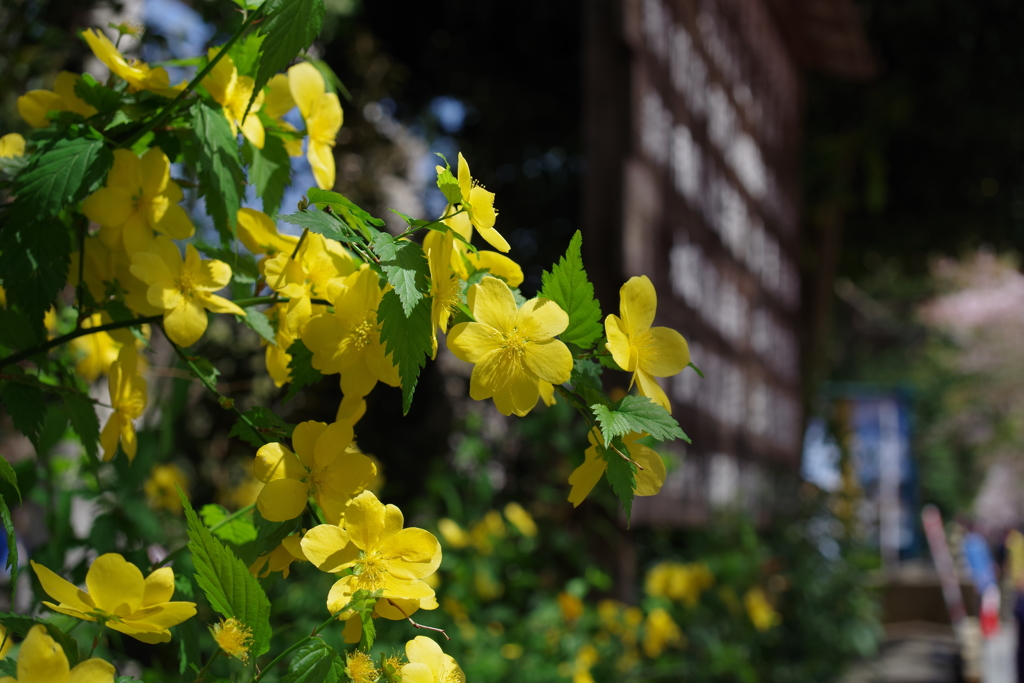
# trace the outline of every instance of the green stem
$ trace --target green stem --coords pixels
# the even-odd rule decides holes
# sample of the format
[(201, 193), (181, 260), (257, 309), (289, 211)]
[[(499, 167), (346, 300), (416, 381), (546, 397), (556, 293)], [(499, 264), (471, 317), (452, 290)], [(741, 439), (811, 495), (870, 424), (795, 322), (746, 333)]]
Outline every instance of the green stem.
[(219, 657), (222, 652), (220, 649), (217, 649), (207, 662), (197, 674), (197, 676), (194, 680), (194, 683), (201, 683), (206, 673), (214, 661)]
[(253, 683), (257, 683), (286, 656), (314, 638), (322, 630), (338, 619), (336, 615), (332, 615), (329, 619), (313, 630), (311, 635), (300, 640), (292, 645), (275, 658), (265, 667), (260, 672), (253, 680)]
[(31, 348), (5, 357), (0, 360), (0, 367), (21, 362), (41, 353), (61, 345), (76, 338), (102, 332), (160, 322), (164, 315), (151, 316), (118, 321), (90, 328), (81, 328), (62, 336), (50, 340), (44, 343)]
[[(268, 295), (266, 296), (254, 297), (239, 299), (234, 301), (235, 304), (243, 308), (263, 304), (286, 303), (291, 300), (287, 297), (277, 297), (274, 295)], [(332, 302), (322, 299), (311, 299), (311, 304), (333, 306)]]
[(233, 411), (239, 419), (247, 425), (265, 444), (268, 443), (262, 436), (257, 426), (243, 413), (235, 406), (233, 401), (219, 392), (214, 383), (202, 374), (190, 357), (185, 354), (183, 350), (166, 335), (166, 331), (163, 332), (165, 336), (178, 356), (182, 359), (192, 372), (200, 381), (218, 400), (218, 404)]
[(220, 60), (241, 37), (257, 18), (261, 16), (267, 3), (264, 3), (250, 14), (239, 28), (231, 37), (209, 61), (167, 107), (130, 137), (121, 147), (130, 148), (146, 134), (165, 122), (174, 114), (180, 104), (201, 82), (213, 69)]
[(401, 239), (409, 236), (423, 229), (428, 229), (432, 226), (443, 222), (443, 221), (465, 212), (465, 209), (461, 208), (459, 210), (449, 215), (445, 215), (438, 219), (424, 225), (409, 228), (404, 232), (397, 236), (396, 239)]

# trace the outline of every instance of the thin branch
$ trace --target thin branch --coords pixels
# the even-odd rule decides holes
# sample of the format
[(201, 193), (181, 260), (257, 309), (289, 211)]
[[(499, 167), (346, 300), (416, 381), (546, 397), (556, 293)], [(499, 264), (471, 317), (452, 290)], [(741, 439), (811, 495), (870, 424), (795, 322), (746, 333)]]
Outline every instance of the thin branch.
[(178, 107), (185, 99), (213, 69), (220, 60), (241, 37), (252, 24), (263, 12), (268, 3), (264, 3), (252, 13), (206, 65), (162, 112), (147, 123), (120, 146), (124, 148), (130, 148), (149, 132), (166, 122), (176, 111)]
[(68, 342), (76, 338), (102, 332), (125, 328), (157, 323), (163, 319), (163, 314), (154, 316), (143, 317), (117, 321), (94, 327), (78, 329), (65, 335), (52, 339), (44, 343), (28, 349), (5, 357), (0, 360), (0, 367), (20, 362)]
[(400, 606), (390, 599), (387, 599), (388, 603), (397, 609), (415, 628), (420, 629), (428, 630), (440, 633), (448, 640), (452, 640), (443, 629), (420, 624), (414, 621), (409, 615), (404, 612)]

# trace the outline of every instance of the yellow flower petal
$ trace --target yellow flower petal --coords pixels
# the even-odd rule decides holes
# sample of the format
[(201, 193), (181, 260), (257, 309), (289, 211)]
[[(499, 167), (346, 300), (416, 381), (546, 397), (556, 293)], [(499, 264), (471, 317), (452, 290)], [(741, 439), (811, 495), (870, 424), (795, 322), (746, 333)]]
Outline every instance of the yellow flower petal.
[(80, 81), (81, 75), (67, 71), (61, 71), (55, 79), (54, 88), (54, 92), (62, 98), (65, 108), (86, 118), (88, 118), (96, 114), (97, 110), (79, 97), (74, 91), (75, 85)]
[(107, 178), (106, 185), (124, 190), (131, 196), (142, 193), (143, 181), (142, 164), (140, 159), (135, 153), (125, 149), (117, 149), (113, 151), (114, 161)]
[(19, 652), (17, 663), (18, 680), (22, 683), (41, 683), (53, 681), (59, 683), (66, 681), (69, 674), (69, 665), (66, 655), (56, 641), (48, 635), (44, 626), (36, 625), (31, 628)]
[(518, 317), (518, 308), (512, 293), (507, 284), (497, 278), (489, 277), (484, 277), (481, 282), (472, 286), (469, 291), (467, 299), (469, 307), (476, 322), (488, 325), (505, 334), (509, 333), (515, 325)]
[(237, 214), (238, 236), (240, 240), (253, 254), (265, 254), (273, 256), (279, 253), (291, 254), (298, 240), (296, 236), (279, 234), (273, 220), (263, 212), (249, 208), (241, 208)]
[(521, 267), (510, 258), (494, 251), (480, 251), (476, 253), (468, 252), (465, 256), (477, 270), (485, 269), (489, 271), (490, 275), (504, 279), (510, 287), (518, 287), (524, 280), (524, 275)]
[(569, 323), (569, 317), (555, 302), (544, 298), (534, 298), (524, 303), (518, 312), (515, 325), (518, 329), (520, 334), (531, 340), (549, 339), (565, 331)]
[(262, 150), (265, 144), (265, 130), (263, 124), (255, 113), (251, 111), (241, 124), (241, 130), (246, 139), (250, 141), (256, 148)]
[(569, 380), (573, 366), (573, 357), (567, 346), (559, 340), (550, 339), (546, 341), (527, 344), (523, 352), (523, 360), (527, 368), (544, 381), (553, 384), (562, 384)]
[(161, 148), (152, 146), (142, 157), (140, 161), (142, 174), (142, 188), (146, 196), (153, 196), (162, 194), (170, 181), (170, 161)]
[(680, 372), (687, 367), (690, 361), (690, 355), (688, 345), (684, 337), (678, 331), (665, 327), (654, 327), (649, 330), (645, 345), (652, 349), (652, 353), (639, 355), (638, 365), (646, 372), (657, 377), (670, 377)]
[(184, 208), (176, 204), (171, 204), (167, 206), (161, 219), (153, 227), (159, 232), (175, 240), (181, 240), (191, 238), (195, 231), (194, 225), (188, 215)]
[(83, 201), (82, 210), (86, 217), (95, 222), (105, 226), (122, 226), (134, 211), (133, 201), (130, 195), (122, 189), (111, 187), (103, 187), (91, 194)]
[(447, 338), (447, 346), (457, 358), (466, 362), (477, 363), (487, 355), (500, 349), (503, 342), (503, 337), (496, 329), (484, 324), (472, 322), (468, 323), (461, 323), (451, 328)]
[(666, 469), (663, 461), (656, 451), (643, 445), (625, 441), (631, 458), (637, 462), (643, 469), (637, 471), (635, 477), (635, 486), (634, 491), (637, 496), (647, 496), (656, 495), (661, 489), (666, 476)]
[(173, 596), (175, 588), (173, 570), (169, 567), (161, 567), (153, 572), (145, 578), (144, 585), (143, 606), (151, 606), (156, 604), (169, 602)]
[(160, 604), (146, 607), (130, 615), (130, 621), (139, 628), (147, 628), (151, 630), (162, 630), (182, 623), (196, 614), (196, 604), (191, 602), (167, 602)]
[(309, 489), (306, 483), (292, 479), (275, 479), (266, 484), (257, 497), (257, 508), (266, 520), (276, 522), (281, 522), (297, 518), (305, 510), (309, 494)]
[(97, 658), (93, 658), (77, 664), (71, 671), (66, 683), (113, 683), (116, 670), (111, 664)]
[(439, 645), (433, 639), (423, 636), (418, 636), (406, 643), (406, 653), (407, 657), (411, 663), (416, 663), (423, 664), (430, 668), (432, 672), (440, 672), (444, 665), (444, 654)]
[(257, 452), (253, 472), (257, 479), (265, 483), (279, 479), (291, 479), (298, 480), (307, 476), (308, 472), (295, 454), (281, 444), (276, 442), (262, 446)]
[(312, 169), (317, 184), (320, 189), (329, 190), (333, 189), (336, 175), (336, 170), (332, 147), (327, 144), (310, 139), (307, 151), (307, 157)]
[(292, 435), (292, 444), (296, 453), (307, 468), (312, 468), (315, 461), (315, 452), (317, 442), (327, 429), (328, 425), (322, 422), (312, 421), (306, 421), (297, 425)]
[(309, 117), (316, 103), (325, 93), (325, 82), (320, 72), (310, 62), (301, 62), (289, 68), (287, 77), (292, 98), (297, 105), (304, 119)]
[(177, 307), (165, 313), (164, 320), (164, 327), (171, 340), (180, 346), (188, 347), (197, 342), (205, 333), (208, 323), (208, 319), (205, 309), (196, 301), (187, 301), (183, 300)]
[(290, 91), (290, 81), (288, 76), (284, 74), (277, 74), (267, 82), (268, 89), (262, 111), (272, 118), (280, 119), (297, 105)]
[(308, 560), (321, 570), (330, 573), (336, 573), (350, 566), (359, 556), (359, 550), (351, 543), (347, 532), (335, 525), (325, 524), (311, 528), (303, 537), (300, 544), (302, 552)]
[(16, 133), (11, 133), (0, 137), (0, 158), (20, 157), (24, 155), (26, 143), (24, 137)]
[(337, 458), (343, 454), (353, 439), (354, 431), (351, 423), (347, 419), (330, 424), (317, 440), (314, 449), (314, 461), (318, 467), (325, 468), (334, 463)]
[(97, 607), (109, 613), (121, 616), (127, 616), (139, 609), (142, 604), (145, 588), (144, 578), (138, 567), (126, 561), (123, 556), (115, 553), (107, 553), (98, 557), (91, 565), (86, 576), (86, 583), (89, 593)]
[(636, 370), (637, 357), (633, 352), (630, 340), (619, 317), (610, 313), (605, 320), (605, 331), (608, 339), (607, 347), (616, 363), (624, 370), (631, 372)]
[(90, 596), (46, 567), (30, 560), (30, 564), (37, 576), (43, 589), (47, 594), (60, 603), (83, 612), (88, 612), (94, 609), (96, 605)]
[(440, 547), (436, 537), (428, 531), (418, 528), (407, 528), (399, 531), (395, 534), (382, 545), (386, 555), (401, 560), (390, 565), (390, 573), (398, 579), (420, 579), (435, 573), (441, 561)]
[(635, 374), (636, 379), (640, 394), (648, 397), (654, 402), (665, 408), (671, 414), (671, 404), (666, 394), (658, 382), (654, 377), (643, 371), (638, 369)]
[(30, 126), (37, 129), (49, 126), (50, 122), (47, 116), (48, 112), (64, 110), (64, 103), (62, 98), (54, 92), (46, 90), (33, 90), (17, 98), (17, 104), (18, 112), (22, 119)]
[(648, 330), (654, 322), (657, 305), (657, 295), (653, 285), (647, 276), (636, 276), (629, 279), (620, 289), (620, 317), (624, 324), (624, 330), (632, 338)]
[(434, 675), (430, 668), (424, 664), (418, 663), (409, 663), (401, 667), (401, 680), (405, 683), (437, 683)]
[(346, 512), (346, 528), (353, 543), (359, 548), (364, 550), (375, 547), (392, 537), (403, 527), (404, 519), (400, 509), (393, 505), (383, 505), (372, 492), (366, 491), (355, 497)]

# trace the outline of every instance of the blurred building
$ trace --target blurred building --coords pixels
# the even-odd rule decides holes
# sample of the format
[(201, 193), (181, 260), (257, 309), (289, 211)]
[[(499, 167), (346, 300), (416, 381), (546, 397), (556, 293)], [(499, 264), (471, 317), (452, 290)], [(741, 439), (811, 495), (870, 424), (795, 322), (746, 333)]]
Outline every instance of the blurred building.
[(683, 526), (703, 522), (712, 508), (739, 505), (759, 519), (771, 508), (772, 477), (794, 475), (799, 465), (803, 432), (801, 346), (809, 310), (801, 290), (799, 184), (802, 77), (811, 68), (844, 78), (867, 78), (875, 69), (853, 0), (595, 0), (584, 4), (584, 150), (587, 162), (583, 191), (584, 256), (594, 280), (609, 287), (598, 294), (611, 310), (618, 298), (613, 285), (635, 275), (649, 274), (659, 293), (658, 322), (683, 331), (690, 343), (693, 362), (705, 372), (705, 380), (689, 369), (665, 382), (676, 415), (693, 441), (659, 496), (636, 500), (633, 522)]

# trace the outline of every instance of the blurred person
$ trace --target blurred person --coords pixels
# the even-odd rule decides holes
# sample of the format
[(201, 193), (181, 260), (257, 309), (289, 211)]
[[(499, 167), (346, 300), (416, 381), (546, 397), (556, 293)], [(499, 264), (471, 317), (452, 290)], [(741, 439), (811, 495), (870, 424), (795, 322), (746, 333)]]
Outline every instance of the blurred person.
[(1017, 622), (1017, 646), (1016, 657), (1017, 683), (1024, 683), (1024, 535), (1018, 529), (1013, 529), (1007, 535), (1004, 543), (1007, 557), (1006, 571), (1016, 593), (1014, 604), (1014, 616)]

